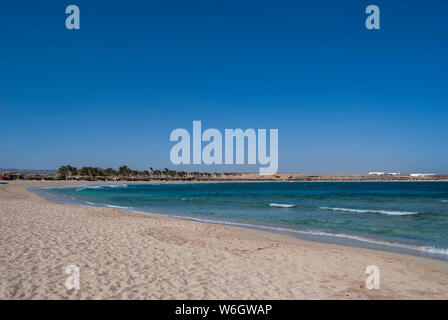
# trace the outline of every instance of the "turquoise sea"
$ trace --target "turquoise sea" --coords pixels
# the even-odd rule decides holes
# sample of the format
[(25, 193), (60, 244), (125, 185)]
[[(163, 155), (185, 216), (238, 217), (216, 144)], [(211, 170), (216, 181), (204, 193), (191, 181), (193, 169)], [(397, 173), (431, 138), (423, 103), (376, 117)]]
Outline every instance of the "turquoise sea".
[(145, 213), (167, 215), (200, 221), (235, 225), (291, 234), (305, 239), (354, 245), (402, 252), (448, 260), (448, 182), (304, 182), (284, 182), (248, 183), (221, 183), (157, 184), (135, 185), (130, 184), (102, 185), (87, 185), (60, 187), (30, 188), (35, 192), (51, 201), (92, 206), (104, 206)]

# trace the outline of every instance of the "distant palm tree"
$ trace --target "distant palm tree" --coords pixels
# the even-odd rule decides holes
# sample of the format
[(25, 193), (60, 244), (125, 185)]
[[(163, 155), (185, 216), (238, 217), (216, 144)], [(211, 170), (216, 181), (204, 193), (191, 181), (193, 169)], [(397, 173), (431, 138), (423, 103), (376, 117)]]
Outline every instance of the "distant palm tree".
[(161, 171), (157, 169), (153, 171), (154, 176), (160, 178), (161, 176)]
[(66, 166), (60, 166), (60, 168), (59, 168), (57, 173), (66, 180), (68, 179), (68, 171)]
[(72, 176), (72, 177), (77, 175), (77, 168), (75, 167), (70, 166), (72, 165), (67, 165), (66, 168), (66, 179), (71, 176)]
[(108, 178), (109, 178), (113, 177), (117, 175), (117, 173), (114, 169), (110, 168), (108, 168), (104, 170), (105, 173)]
[(123, 179), (126, 176), (130, 175), (131, 171), (131, 170), (128, 166), (124, 165), (120, 167), (119, 168), (119, 172)]

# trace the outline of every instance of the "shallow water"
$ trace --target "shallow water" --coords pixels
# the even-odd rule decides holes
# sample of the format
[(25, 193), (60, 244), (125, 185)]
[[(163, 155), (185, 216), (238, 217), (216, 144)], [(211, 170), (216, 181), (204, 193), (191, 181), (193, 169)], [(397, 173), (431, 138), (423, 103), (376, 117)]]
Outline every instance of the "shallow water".
[(408, 251), (415, 251), (448, 258), (448, 182), (347, 182), (320, 182), (316, 183), (304, 182), (270, 182), (268, 183), (219, 183), (144, 185), (89, 185), (65, 187), (33, 188), (41, 195), (52, 201), (73, 203), (94, 206), (104, 206), (142, 212), (177, 216), (196, 220), (246, 226), (289, 233), (299, 233), (337, 239), (349, 239), (360, 242), (398, 248)]

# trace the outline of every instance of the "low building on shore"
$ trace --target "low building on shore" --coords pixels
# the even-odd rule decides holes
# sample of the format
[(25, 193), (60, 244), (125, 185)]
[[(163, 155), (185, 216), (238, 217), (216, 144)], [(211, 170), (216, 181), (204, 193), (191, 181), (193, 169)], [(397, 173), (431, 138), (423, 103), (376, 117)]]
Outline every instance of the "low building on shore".
[(437, 174), (431, 173), (411, 173), (410, 176), (413, 177), (427, 177), (434, 176)]
[(368, 175), (377, 175), (378, 176), (385, 175), (385, 172), (369, 172)]

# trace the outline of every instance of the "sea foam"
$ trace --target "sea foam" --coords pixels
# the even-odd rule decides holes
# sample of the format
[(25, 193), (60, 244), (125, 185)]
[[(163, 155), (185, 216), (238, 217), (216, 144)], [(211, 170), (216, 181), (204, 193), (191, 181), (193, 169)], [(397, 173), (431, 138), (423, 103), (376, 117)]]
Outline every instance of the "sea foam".
[(370, 209), (354, 209), (344, 208), (324, 207), (319, 207), (319, 208), (324, 210), (339, 211), (343, 212), (362, 213), (374, 213), (388, 215), (396, 216), (409, 215), (414, 215), (419, 214), (419, 212), (401, 211), (378, 210)]
[(132, 207), (119, 206), (113, 205), (105, 204), (106, 207), (118, 209), (132, 209)]
[(283, 204), (273, 203), (268, 204), (272, 207), (290, 208), (295, 207), (295, 205), (293, 204)]
[(422, 246), (376, 239), (368, 237), (361, 236), (342, 233), (337, 233), (314, 230), (294, 229), (290, 228), (269, 226), (239, 222), (215, 219), (199, 218), (189, 216), (171, 215), (137, 210), (133, 210), (130, 212), (149, 214), (159, 216), (165, 216), (201, 222), (212, 223), (233, 226), (237, 226), (251, 228), (262, 229), (277, 232), (283, 232), (307, 235), (322, 236), (348, 239), (372, 244), (392, 247), (414, 251), (444, 256), (448, 256), (448, 248), (444, 248), (432, 246), (422, 245)]

